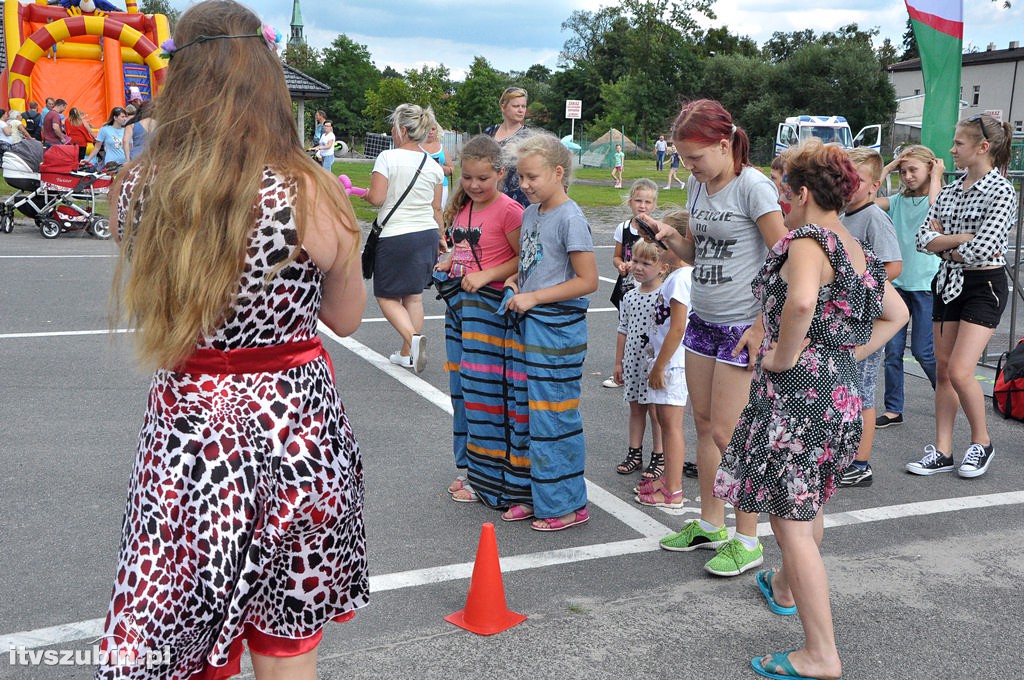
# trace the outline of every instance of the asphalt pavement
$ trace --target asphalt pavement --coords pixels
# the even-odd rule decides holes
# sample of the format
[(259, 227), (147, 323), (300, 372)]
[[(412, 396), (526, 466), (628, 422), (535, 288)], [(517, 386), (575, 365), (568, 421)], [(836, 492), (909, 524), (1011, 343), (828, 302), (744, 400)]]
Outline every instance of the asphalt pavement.
[[(687, 508), (680, 513), (640, 507), (632, 501), (635, 479), (614, 472), (625, 451), (627, 414), (621, 391), (600, 386), (613, 367), (616, 316), (607, 300), (612, 287), (611, 245), (617, 212), (592, 214), (601, 282), (588, 318), (590, 340), (582, 390), (591, 520), (583, 526), (552, 534), (531, 531), (527, 522), (507, 523), (482, 505), (452, 503), (445, 490), (455, 474), (450, 451), (451, 426), (443, 361), (443, 303), (426, 294), (429, 365), (420, 377), (386, 362), (398, 339), (371, 299), (361, 328), (349, 339), (324, 338), (334, 361), (341, 394), (365, 456), (371, 603), (349, 623), (327, 626), (320, 650), (321, 678), (633, 678), (752, 678), (750, 658), (802, 644), (799, 620), (769, 613), (750, 573), (723, 580), (702, 571), (710, 552), (672, 553), (658, 550), (657, 539), (697, 514), (696, 483), (686, 479)], [(129, 337), (109, 332), (108, 299), (115, 245), (74, 234), (46, 241), (25, 221), (0, 240), (0, 678), (89, 678), (91, 668), (26, 663), (11, 647), (34, 651), (88, 650), (110, 596), (127, 482), (149, 378), (133, 366)], [(828, 504), (824, 556), (829, 572), (836, 633), (847, 679), (1020, 678), (1024, 563), (1024, 425), (988, 412), (996, 456), (989, 473), (972, 481), (952, 475), (918, 478), (902, 470), (933, 438), (932, 388), (908, 355), (906, 424), (877, 432), (872, 487), (840, 490)], [(508, 607), (529, 617), (524, 623), (493, 636), (476, 636), (443, 620), (464, 606), (482, 523), (494, 522)], [(780, 555), (764, 521), (765, 565), (778, 566)], [(967, 448), (966, 421), (958, 419), (956, 448)], [(986, 392), (991, 390), (991, 370), (978, 367)], [(687, 415), (686, 436), (691, 457), (695, 431)], [(242, 678), (253, 677), (246, 662)]]

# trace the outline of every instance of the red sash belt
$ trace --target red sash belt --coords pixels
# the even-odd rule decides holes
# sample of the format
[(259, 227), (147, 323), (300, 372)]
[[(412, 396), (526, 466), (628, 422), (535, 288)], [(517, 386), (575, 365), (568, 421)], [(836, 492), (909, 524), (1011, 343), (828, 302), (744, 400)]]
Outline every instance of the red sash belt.
[(267, 373), (283, 371), (312, 362), (319, 357), (324, 356), (333, 376), (333, 368), (329, 356), (318, 337), (308, 340), (261, 347), (235, 349), (224, 351), (212, 349), (197, 349), (178, 367), (175, 372), (186, 373), (224, 375), (230, 374)]

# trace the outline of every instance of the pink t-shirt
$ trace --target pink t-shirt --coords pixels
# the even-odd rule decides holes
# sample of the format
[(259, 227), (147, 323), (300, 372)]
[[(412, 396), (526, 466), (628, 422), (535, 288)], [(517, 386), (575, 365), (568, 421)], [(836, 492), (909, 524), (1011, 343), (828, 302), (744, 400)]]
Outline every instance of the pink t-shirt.
[[(452, 265), (449, 273), (455, 277), (492, 268), (516, 257), (516, 252), (510, 244), (507, 235), (521, 227), (524, 208), (519, 203), (502, 193), (498, 193), (496, 200), (482, 210), (473, 208), (471, 202), (466, 204), (455, 217), (452, 231), (454, 242)], [(499, 288), (504, 283), (500, 281), (491, 283)]]

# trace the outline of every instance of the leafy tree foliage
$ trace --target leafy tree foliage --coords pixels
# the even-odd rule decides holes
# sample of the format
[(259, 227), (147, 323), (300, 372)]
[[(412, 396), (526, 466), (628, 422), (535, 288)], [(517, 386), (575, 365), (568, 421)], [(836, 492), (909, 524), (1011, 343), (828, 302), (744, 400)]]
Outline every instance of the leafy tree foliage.
[(169, 0), (139, 0), (138, 5), (139, 11), (144, 14), (162, 14), (167, 16), (171, 31), (173, 31), (181, 12), (173, 7)]
[(466, 79), (458, 88), (452, 98), (452, 105), (454, 109), (454, 120), (452, 124), (472, 134), (476, 134), (499, 119), (497, 102), (507, 82), (503, 75), (494, 69), (484, 57), (476, 56), (468, 71)]
[(346, 135), (359, 136), (373, 128), (362, 114), (367, 105), (366, 92), (375, 88), (381, 76), (372, 62), (367, 46), (355, 42), (343, 34), (337, 36), (329, 47), (323, 49), (317, 64), (310, 64), (306, 73), (332, 88), (331, 95), (322, 104), (328, 116), (334, 123), (335, 130), (339, 137)]

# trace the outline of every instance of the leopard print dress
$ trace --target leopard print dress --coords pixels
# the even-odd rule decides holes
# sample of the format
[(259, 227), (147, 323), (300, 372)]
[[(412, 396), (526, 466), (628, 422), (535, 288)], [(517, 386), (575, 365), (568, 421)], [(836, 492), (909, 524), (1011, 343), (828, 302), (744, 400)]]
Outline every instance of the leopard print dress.
[[(120, 654), (120, 661), (99, 667), (96, 678), (172, 679), (227, 665), (240, 651), (240, 641), (248, 629), (291, 640), (306, 640), (318, 634), (329, 619), (343, 620), (368, 601), (361, 457), (326, 360), (322, 358), (281, 372), (198, 376), (159, 369), (153, 377), (126, 505), (116, 577), (104, 629), (103, 646)], [(323, 275), (305, 251), (274, 273), (298, 242), (292, 209), (294, 186), (269, 170), (265, 172), (239, 294), (225, 322), (215, 333), (198, 341), (197, 348), (228, 349), (266, 346), (315, 338)], [(123, 219), (137, 174), (129, 174), (117, 205)], [(162, 664), (146, 669), (147, 652), (166, 656)]]

